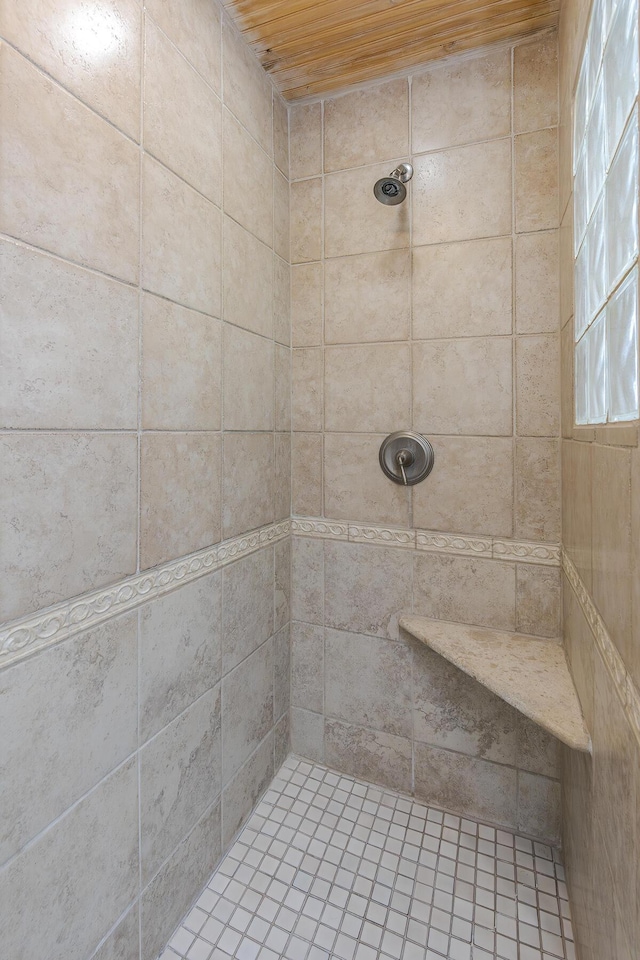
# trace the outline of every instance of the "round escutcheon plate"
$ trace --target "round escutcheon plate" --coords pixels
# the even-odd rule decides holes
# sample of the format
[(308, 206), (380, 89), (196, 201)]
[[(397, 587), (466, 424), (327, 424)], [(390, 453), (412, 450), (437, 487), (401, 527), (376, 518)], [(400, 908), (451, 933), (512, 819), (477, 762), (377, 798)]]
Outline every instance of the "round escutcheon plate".
[(391, 434), (382, 442), (379, 453), (379, 459), (382, 470), (389, 479), (401, 485), (415, 485), (427, 477), (433, 468), (435, 457), (433, 447), (427, 438), (411, 431), (400, 431)]

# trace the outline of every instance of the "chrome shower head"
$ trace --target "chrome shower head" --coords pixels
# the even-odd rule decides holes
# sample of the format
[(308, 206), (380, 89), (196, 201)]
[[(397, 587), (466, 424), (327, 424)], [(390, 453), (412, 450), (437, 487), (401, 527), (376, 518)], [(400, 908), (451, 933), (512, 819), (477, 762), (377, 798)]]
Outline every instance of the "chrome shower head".
[(378, 201), (386, 205), (396, 205), (402, 203), (406, 197), (407, 191), (404, 184), (412, 178), (413, 174), (413, 167), (407, 163), (402, 163), (395, 168), (388, 177), (382, 178), (376, 182), (373, 189), (374, 195)]

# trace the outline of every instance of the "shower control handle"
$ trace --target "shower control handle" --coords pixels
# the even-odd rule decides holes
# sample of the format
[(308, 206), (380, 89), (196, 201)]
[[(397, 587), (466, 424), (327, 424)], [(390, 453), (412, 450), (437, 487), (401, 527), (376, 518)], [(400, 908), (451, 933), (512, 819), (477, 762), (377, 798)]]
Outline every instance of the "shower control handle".
[(435, 457), (433, 447), (427, 438), (411, 431), (391, 433), (382, 443), (379, 452), (379, 463), (386, 476), (394, 482), (406, 486), (414, 485), (425, 479), (433, 468)]

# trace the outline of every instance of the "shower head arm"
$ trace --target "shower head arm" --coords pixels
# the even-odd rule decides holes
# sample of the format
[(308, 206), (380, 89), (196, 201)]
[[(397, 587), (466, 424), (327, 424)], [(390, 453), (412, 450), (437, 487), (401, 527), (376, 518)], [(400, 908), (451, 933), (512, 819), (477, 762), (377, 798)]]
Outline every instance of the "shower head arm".
[(411, 164), (407, 163), (401, 163), (391, 172), (389, 176), (399, 180), (403, 183), (410, 181), (413, 175), (413, 168)]

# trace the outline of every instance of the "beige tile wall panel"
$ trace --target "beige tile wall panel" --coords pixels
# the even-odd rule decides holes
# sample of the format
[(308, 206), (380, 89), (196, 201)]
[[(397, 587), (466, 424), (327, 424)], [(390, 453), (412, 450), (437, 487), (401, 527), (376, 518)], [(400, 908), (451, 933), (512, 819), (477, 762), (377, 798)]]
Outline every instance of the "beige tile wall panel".
[(395, 525), (404, 527), (409, 525), (411, 498), (409, 491), (399, 485), (391, 484), (379, 468), (378, 453), (384, 434), (343, 433), (326, 433), (324, 439), (324, 503), (326, 515), (338, 519)]
[(226, 323), (224, 333), (224, 360), (223, 369), (224, 391), (224, 430), (273, 430), (275, 415), (274, 345), (272, 341)]
[(224, 212), (230, 216), (265, 243), (271, 245), (273, 238), (273, 164), (266, 152), (226, 107), (223, 111), (223, 169), (225, 186), (224, 195)]
[(516, 333), (521, 334), (556, 333), (559, 324), (559, 231), (544, 231), (537, 233), (517, 235), (515, 246), (515, 311)]
[(324, 172), (346, 169), (405, 155), (409, 150), (409, 94), (407, 80), (402, 78), (368, 89), (358, 90), (326, 102), (324, 113)]
[(409, 250), (397, 250), (332, 259), (325, 261), (324, 309), (325, 313), (325, 343), (362, 343), (380, 341), (399, 341), (408, 339), (411, 314), (411, 267)]
[(292, 107), (289, 111), (289, 124), (290, 176), (292, 180), (316, 176), (323, 173), (323, 147), (322, 104), (317, 102)]
[[(335, 257), (409, 247), (409, 206), (407, 202), (393, 207), (387, 207), (377, 202), (373, 194), (373, 185), (379, 178), (387, 176), (397, 160), (404, 159), (400, 153), (394, 160), (364, 168), (328, 174), (325, 178), (325, 203), (324, 208), (325, 226), (325, 257)], [(296, 195), (292, 189), (292, 199)]]
[(146, 0), (145, 9), (150, 16), (212, 88), (216, 93), (220, 94), (221, 78), (221, 18), (219, 5), (212, 3), (206, 3), (201, 0), (185, 0), (177, 9), (171, 0)]

